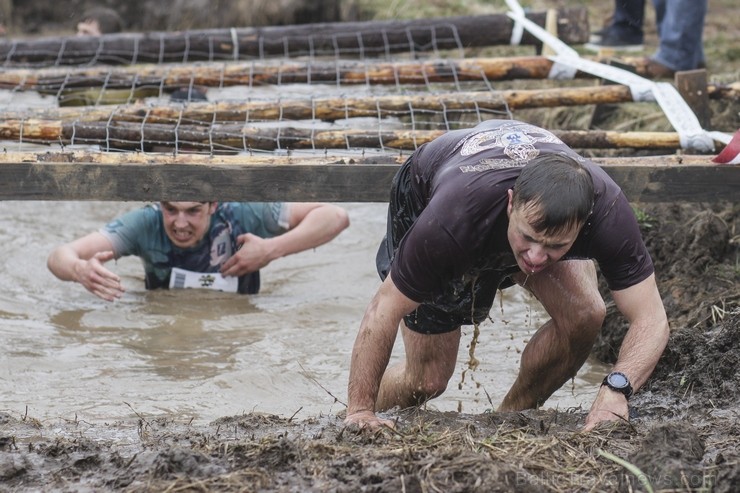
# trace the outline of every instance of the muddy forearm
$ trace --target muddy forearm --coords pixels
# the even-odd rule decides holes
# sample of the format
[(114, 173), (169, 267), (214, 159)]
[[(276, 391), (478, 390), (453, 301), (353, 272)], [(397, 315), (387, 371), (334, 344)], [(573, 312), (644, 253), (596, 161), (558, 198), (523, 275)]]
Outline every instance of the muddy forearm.
[(365, 411), (374, 412), (381, 382), (389, 361), (401, 319), (417, 307), (418, 303), (409, 299), (398, 290), (389, 275), (378, 290), (366, 311), (353, 349), (348, 388), (348, 414)]
[(640, 388), (646, 381), (654, 369), (668, 341), (669, 329), (667, 318), (653, 275), (636, 286), (613, 293), (617, 306), (631, 324), (621, 347), (617, 363), (613, 370), (625, 373), (629, 378), (634, 390)]
[(627, 374), (634, 391), (640, 388), (647, 380), (653, 371), (668, 341), (669, 329), (667, 320), (665, 318), (649, 321), (636, 321), (631, 324), (622, 344), (618, 360), (614, 367), (614, 371), (620, 371)]
[(378, 305), (376, 296), (367, 311), (364, 318), (353, 348), (348, 387), (348, 414), (364, 411), (374, 411), (381, 380), (389, 361), (396, 335), (398, 323), (394, 324), (390, 321), (384, 321), (377, 314)]

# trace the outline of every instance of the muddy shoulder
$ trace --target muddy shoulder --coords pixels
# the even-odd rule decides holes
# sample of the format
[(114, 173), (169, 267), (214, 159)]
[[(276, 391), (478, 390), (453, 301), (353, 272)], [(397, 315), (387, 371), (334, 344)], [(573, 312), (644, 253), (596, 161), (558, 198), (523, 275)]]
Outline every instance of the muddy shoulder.
[[(398, 423), (395, 431), (359, 434), (343, 427), (342, 412), (300, 420), (262, 414), (227, 416), (201, 427), (182, 419), (140, 417), (131, 421), (96, 425), (75, 420), (43, 424), (31, 417), (0, 412), (0, 491), (403, 491), (408, 492), (533, 491), (740, 491), (740, 317), (738, 204), (661, 204), (635, 208), (655, 265), (660, 289), (670, 317), (672, 331), (668, 346), (648, 383), (632, 400), (632, 421), (607, 424), (588, 434), (581, 431), (587, 409), (550, 410), (472, 415), (414, 409), (388, 413)], [(614, 360), (627, 326), (605, 293), (610, 312), (593, 354), (608, 363)]]

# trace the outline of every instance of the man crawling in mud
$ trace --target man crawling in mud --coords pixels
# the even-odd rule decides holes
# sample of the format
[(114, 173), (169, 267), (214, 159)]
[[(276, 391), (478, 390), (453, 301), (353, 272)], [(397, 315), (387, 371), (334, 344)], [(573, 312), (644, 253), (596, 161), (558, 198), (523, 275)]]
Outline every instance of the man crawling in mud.
[[(514, 411), (538, 407), (578, 371), (589, 355), (605, 316), (605, 305), (598, 290), (595, 260), (607, 282), (617, 307), (631, 324), (612, 372), (605, 377), (586, 419), (585, 430), (591, 430), (601, 422), (628, 418), (628, 398), (647, 381), (667, 343), (669, 331), (665, 310), (656, 285), (653, 263), (642, 239), (634, 213), (621, 190), (600, 167), (575, 153), (550, 132), (532, 125), (510, 120), (491, 120), (471, 129), (452, 131), (418, 149), (399, 170), (392, 185), (387, 232), (375, 259), (383, 281), (366, 311), (353, 349), (348, 389), (349, 404), (345, 423), (370, 429), (393, 424), (374, 413), (396, 407), (416, 406), (443, 393), (455, 369), (462, 325), (478, 324), (488, 316), (496, 291), (517, 283), (535, 295), (551, 318), (534, 334), (522, 354), (519, 375), (499, 406), (499, 411)], [(405, 350), (405, 362), (387, 367), (400, 324)]]

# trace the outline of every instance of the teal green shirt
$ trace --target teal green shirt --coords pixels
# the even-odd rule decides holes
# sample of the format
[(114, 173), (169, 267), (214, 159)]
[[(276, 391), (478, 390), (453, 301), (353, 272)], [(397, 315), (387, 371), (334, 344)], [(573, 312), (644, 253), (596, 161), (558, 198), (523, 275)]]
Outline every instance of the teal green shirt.
[[(209, 231), (199, 243), (191, 248), (183, 249), (173, 245), (166, 233), (159, 204), (149, 205), (122, 215), (106, 225), (99, 231), (111, 241), (116, 258), (131, 255), (140, 257), (144, 265), (147, 289), (168, 288), (172, 268), (177, 267), (196, 272), (218, 272), (222, 264), (237, 251), (236, 237), (249, 232), (264, 239), (277, 236), (288, 230), (288, 205), (283, 203), (220, 202), (212, 216)], [(238, 293), (253, 294), (259, 291), (260, 278), (258, 271), (240, 277)]]

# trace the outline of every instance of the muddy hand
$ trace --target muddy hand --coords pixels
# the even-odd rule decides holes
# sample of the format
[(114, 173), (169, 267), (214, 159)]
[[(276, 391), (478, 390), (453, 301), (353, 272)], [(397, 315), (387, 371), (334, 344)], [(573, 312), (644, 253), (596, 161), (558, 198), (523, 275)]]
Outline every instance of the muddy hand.
[(628, 403), (626, 397), (605, 387), (601, 387), (587, 417), (583, 430), (587, 432), (593, 430), (599, 423), (620, 420), (629, 421), (629, 414)]
[(379, 418), (371, 411), (361, 411), (356, 413), (348, 414), (343, 422), (347, 427), (363, 430), (367, 429), (373, 431), (381, 429), (385, 427), (391, 428), (395, 428), (395, 424), (393, 421)]
[(246, 233), (237, 237), (237, 241), (239, 248), (236, 253), (225, 262), (221, 269), (221, 273), (226, 276), (231, 276), (238, 277), (258, 270), (270, 263), (271, 259), (268, 239), (264, 239), (250, 233)]

